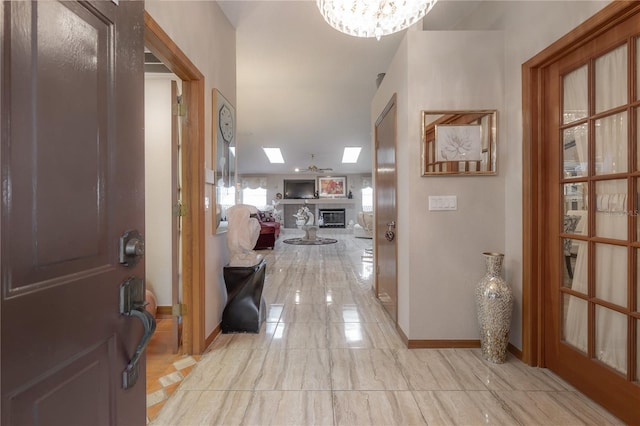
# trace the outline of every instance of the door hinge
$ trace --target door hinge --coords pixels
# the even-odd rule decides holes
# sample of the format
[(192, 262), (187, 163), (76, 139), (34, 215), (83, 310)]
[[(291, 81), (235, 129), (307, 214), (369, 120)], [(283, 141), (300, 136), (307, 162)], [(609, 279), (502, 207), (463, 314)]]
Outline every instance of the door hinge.
[(188, 114), (187, 113), (187, 106), (184, 104), (179, 102), (174, 104), (173, 103), (171, 110), (171, 114), (176, 115), (179, 117), (183, 117)]
[(187, 208), (186, 205), (185, 205), (180, 202), (177, 203), (179, 204), (174, 205), (173, 211), (173, 215), (178, 217), (182, 217), (186, 216), (187, 212)]
[(172, 315), (177, 316), (183, 316), (187, 314), (187, 305), (185, 304), (174, 304), (172, 307)]

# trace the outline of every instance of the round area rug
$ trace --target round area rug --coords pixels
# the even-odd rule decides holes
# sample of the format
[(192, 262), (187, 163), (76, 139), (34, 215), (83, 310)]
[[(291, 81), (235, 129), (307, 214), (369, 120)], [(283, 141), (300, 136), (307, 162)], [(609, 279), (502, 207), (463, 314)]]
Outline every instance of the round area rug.
[(293, 238), (284, 240), (283, 242), (288, 244), (297, 245), (319, 245), (332, 244), (337, 242), (337, 239), (315, 237), (317, 238), (314, 240), (306, 240), (302, 238)]

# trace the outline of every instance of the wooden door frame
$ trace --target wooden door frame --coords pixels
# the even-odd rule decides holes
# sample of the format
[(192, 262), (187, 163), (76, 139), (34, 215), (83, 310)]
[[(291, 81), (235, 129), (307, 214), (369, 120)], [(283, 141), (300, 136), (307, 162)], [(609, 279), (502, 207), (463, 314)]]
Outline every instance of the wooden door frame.
[(547, 167), (544, 161), (544, 143), (545, 125), (544, 118), (547, 107), (544, 96), (545, 83), (543, 78), (548, 66), (579, 48), (633, 15), (640, 13), (640, 2), (613, 1), (589, 19), (522, 65), (523, 91), (523, 277), (522, 282), (523, 290), (522, 347), (523, 361), (530, 365), (545, 367), (544, 350), (544, 288), (545, 254), (544, 249), (546, 196), (543, 190)]
[[(171, 305), (180, 304), (180, 254), (181, 249), (180, 228), (180, 217), (173, 212), (171, 223)], [(171, 204), (174, 209), (179, 206), (180, 199), (179, 194), (180, 179), (178, 178), (180, 157), (179, 153), (180, 139), (180, 127), (182, 123), (178, 111), (171, 113)], [(180, 349), (181, 333), (179, 327), (178, 317), (172, 314), (171, 323), (171, 348), (173, 353), (177, 353)], [(171, 79), (171, 103), (177, 102), (178, 98), (178, 81)], [(180, 91), (183, 84), (181, 82)]]
[(187, 114), (184, 120), (185, 131), (182, 136), (182, 199), (187, 211), (182, 221), (182, 286), (183, 302), (188, 307), (183, 314), (182, 352), (186, 354), (201, 354), (205, 348), (204, 327), (205, 323), (204, 310), (205, 243), (204, 168), (205, 161), (204, 142), (205, 109), (204, 104), (204, 76), (152, 17), (145, 11), (144, 15), (145, 31), (145, 44), (182, 82), (182, 92), (186, 99)]

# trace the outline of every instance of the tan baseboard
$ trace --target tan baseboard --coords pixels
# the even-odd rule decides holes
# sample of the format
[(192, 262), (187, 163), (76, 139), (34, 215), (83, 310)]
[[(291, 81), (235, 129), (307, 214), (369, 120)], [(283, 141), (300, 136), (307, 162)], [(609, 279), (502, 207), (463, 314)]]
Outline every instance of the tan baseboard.
[(221, 333), (221, 324), (218, 324), (218, 325), (212, 332), (205, 340), (205, 349), (209, 347), (212, 343), (215, 338)]
[(480, 340), (409, 340), (407, 345), (409, 349), (415, 349), (426, 348), (430, 349), (447, 348), (480, 348)]

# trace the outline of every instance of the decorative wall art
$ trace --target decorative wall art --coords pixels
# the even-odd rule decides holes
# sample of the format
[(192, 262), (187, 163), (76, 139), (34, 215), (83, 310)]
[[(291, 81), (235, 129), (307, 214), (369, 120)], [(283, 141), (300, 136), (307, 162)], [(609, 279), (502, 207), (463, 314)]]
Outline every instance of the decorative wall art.
[(482, 129), (480, 125), (436, 125), (436, 161), (481, 161), (481, 131)]
[(235, 137), (235, 109), (231, 104), (217, 89), (213, 89), (213, 100), (212, 104), (214, 108), (212, 121), (213, 143), (213, 162), (216, 173), (216, 186), (220, 188), (228, 188), (235, 187), (235, 183), (236, 157), (235, 152), (236, 148)]
[(346, 177), (318, 177), (318, 189), (320, 197), (346, 197)]
[(495, 175), (497, 171), (497, 112), (493, 110), (479, 110), (475, 111), (422, 111), (422, 151), (421, 166), (422, 176), (453, 175)]

